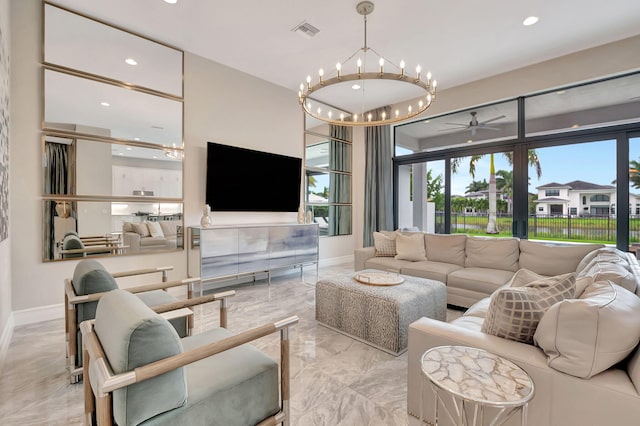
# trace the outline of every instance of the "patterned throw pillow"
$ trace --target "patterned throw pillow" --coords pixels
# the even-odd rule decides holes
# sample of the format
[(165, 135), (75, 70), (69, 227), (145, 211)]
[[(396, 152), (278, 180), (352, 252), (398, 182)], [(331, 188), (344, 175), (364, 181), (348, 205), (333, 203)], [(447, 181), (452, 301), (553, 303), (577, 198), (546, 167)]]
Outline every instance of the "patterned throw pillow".
[(396, 256), (396, 245), (395, 236), (390, 236), (380, 232), (373, 232), (374, 243), (375, 249), (375, 257), (392, 257)]
[[(482, 326), (482, 332), (511, 340), (529, 344), (533, 344), (533, 337), (540, 321), (547, 310), (556, 303), (565, 299), (574, 297), (575, 291), (575, 272), (552, 277), (542, 277), (530, 271), (521, 269), (513, 277), (510, 285), (502, 288), (492, 294), (488, 310)], [(531, 281), (536, 276), (540, 278)]]

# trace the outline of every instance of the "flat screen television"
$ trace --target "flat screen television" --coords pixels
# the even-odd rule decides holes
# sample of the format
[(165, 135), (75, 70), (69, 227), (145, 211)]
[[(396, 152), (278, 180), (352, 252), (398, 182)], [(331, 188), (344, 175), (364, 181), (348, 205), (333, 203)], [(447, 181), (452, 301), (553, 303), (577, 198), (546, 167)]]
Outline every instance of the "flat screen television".
[(206, 194), (206, 203), (210, 206), (212, 211), (249, 211), (272, 212), (296, 212), (300, 204), (301, 174), (302, 160), (298, 158), (208, 142), (207, 151)]

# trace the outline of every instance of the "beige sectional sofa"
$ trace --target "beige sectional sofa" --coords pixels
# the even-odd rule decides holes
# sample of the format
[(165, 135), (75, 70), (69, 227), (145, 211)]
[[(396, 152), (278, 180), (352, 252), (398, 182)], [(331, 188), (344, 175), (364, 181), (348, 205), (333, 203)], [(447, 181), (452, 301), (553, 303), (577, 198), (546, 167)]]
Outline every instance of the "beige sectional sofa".
[[(491, 294), (498, 288), (510, 280), (516, 271), (521, 268), (526, 268), (543, 275), (553, 275), (575, 271), (578, 264), (586, 254), (604, 246), (600, 244), (586, 244), (558, 247), (516, 238), (477, 237), (464, 234), (442, 234), (391, 232), (374, 233), (377, 243), (383, 236), (395, 240), (396, 250), (384, 251), (370, 247), (355, 250), (354, 267), (356, 271), (368, 268), (399, 272), (403, 274), (436, 280), (445, 283), (447, 287), (447, 303), (455, 306), (468, 307)], [(407, 250), (413, 253), (421, 250), (417, 244), (401, 244), (400, 239), (406, 240), (405, 237), (423, 241), (423, 251), (416, 255), (410, 255)]]
[[(461, 235), (424, 235), (425, 252), (408, 257), (407, 247), (420, 251), (417, 244), (406, 246), (406, 237), (396, 241), (399, 251), (392, 258), (388, 238), (397, 238), (398, 233), (387, 233), (386, 247), (380, 242), (377, 257), (375, 248), (361, 249), (356, 252), (356, 270), (363, 267), (393, 270), (446, 282), (449, 303), (470, 307), (462, 316), (448, 323), (423, 317), (409, 326), (407, 411), (417, 418), (421, 408), (421, 383), (420, 358), (427, 349), (444, 345), (458, 345), (482, 348), (513, 361), (527, 372), (535, 383), (535, 395), (528, 408), (529, 425), (541, 426), (602, 425), (630, 426), (640, 424), (640, 285), (640, 268), (635, 257), (614, 248), (597, 245), (569, 245), (547, 244), (512, 238), (494, 239)], [(505, 294), (539, 294), (560, 283), (571, 285), (562, 297), (537, 312), (528, 310), (530, 300), (526, 298), (520, 316), (515, 315), (506, 306), (499, 304)], [(434, 393), (426, 384), (422, 392), (422, 408), (427, 424), (434, 424)], [(520, 332), (529, 327), (531, 341), (523, 341), (518, 333), (497, 332), (492, 327), (497, 318), (503, 322), (515, 319), (509, 326)], [(534, 327), (521, 325), (529, 312), (535, 312)], [(513, 416), (505, 425), (520, 425), (519, 416)], [(445, 415), (438, 419), (438, 425), (452, 425)]]
[(168, 250), (176, 248), (178, 228), (183, 222), (176, 220), (162, 220), (154, 222), (124, 222), (123, 227), (123, 244), (128, 247), (127, 252), (135, 253), (136, 252), (154, 250)]

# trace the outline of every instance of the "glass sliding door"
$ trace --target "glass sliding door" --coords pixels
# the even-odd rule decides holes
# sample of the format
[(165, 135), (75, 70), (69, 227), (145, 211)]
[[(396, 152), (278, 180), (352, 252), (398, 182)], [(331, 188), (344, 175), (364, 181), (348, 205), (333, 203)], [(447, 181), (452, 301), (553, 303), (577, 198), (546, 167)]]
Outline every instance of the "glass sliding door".
[(417, 228), (423, 231), (433, 233), (444, 233), (445, 170), (445, 160), (422, 162), (399, 166), (397, 187), (398, 195), (397, 199), (398, 207), (398, 228)]
[(591, 142), (537, 148), (536, 152), (542, 172), (539, 178), (534, 167), (529, 165), (529, 212), (528, 239), (539, 240), (615, 244), (616, 240), (616, 140), (603, 140)]
[(462, 233), (491, 236), (512, 236), (513, 188), (512, 151), (451, 158), (451, 233)]
[(629, 138), (629, 243), (632, 251), (636, 251), (640, 246), (640, 136), (637, 136)]

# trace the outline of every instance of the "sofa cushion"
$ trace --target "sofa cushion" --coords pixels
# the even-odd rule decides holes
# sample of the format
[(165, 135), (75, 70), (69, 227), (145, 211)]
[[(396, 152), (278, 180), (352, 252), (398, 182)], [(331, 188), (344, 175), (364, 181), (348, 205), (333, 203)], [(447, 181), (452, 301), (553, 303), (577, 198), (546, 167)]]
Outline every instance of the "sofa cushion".
[(582, 378), (588, 378), (605, 370), (621, 361), (631, 353), (640, 339), (640, 300), (636, 295), (621, 287), (607, 281), (598, 281), (587, 288), (579, 299), (566, 299), (552, 306), (545, 314), (539, 324), (534, 337), (534, 342), (545, 352), (549, 366), (559, 371)]
[(163, 237), (145, 237), (147, 238), (142, 238), (140, 241), (140, 246), (144, 247), (163, 246), (167, 243), (167, 238)]
[(396, 249), (397, 253), (395, 257), (397, 260), (418, 261), (422, 261), (426, 260), (424, 235), (421, 233), (413, 233), (408, 235), (404, 235), (400, 234), (396, 236)]
[(149, 232), (152, 237), (164, 237), (164, 234), (159, 222), (152, 222), (148, 221), (150, 222), (146, 222)]
[(135, 232), (135, 230), (132, 222), (124, 222), (123, 225), (123, 232)]
[[(149, 363), (182, 353), (182, 345), (176, 332), (169, 322), (151, 310), (138, 298), (125, 290), (113, 290), (101, 298), (96, 312), (95, 331), (102, 345), (114, 373), (119, 374)], [(187, 401), (187, 389), (184, 368), (179, 368), (154, 378), (117, 390), (113, 392), (113, 413), (117, 424), (122, 425), (138, 424), (159, 414), (181, 406)]]
[(425, 238), (426, 256), (429, 261), (442, 262), (455, 264), (464, 267), (465, 265), (465, 249), (467, 236), (464, 234), (436, 234), (426, 233)]
[(373, 232), (375, 252), (375, 257), (393, 257), (397, 255), (396, 248), (396, 241), (395, 239), (396, 235), (390, 236), (385, 234), (381, 232)]
[(413, 262), (402, 260), (396, 260), (395, 257), (374, 257), (366, 260), (364, 265), (365, 269), (376, 269), (384, 271), (389, 271), (396, 272), (400, 273), (404, 268), (412, 264)]
[(168, 237), (172, 237), (177, 235), (178, 226), (181, 225), (181, 221), (175, 220), (161, 220), (163, 221), (159, 221), (164, 236)]
[(449, 263), (428, 261), (421, 261), (419, 262), (412, 262), (402, 267), (401, 273), (408, 275), (439, 281), (446, 284), (448, 274), (456, 270), (462, 269), (463, 267)]
[[(471, 316), (480, 318), (485, 319), (491, 300), (490, 296), (482, 299), (475, 303), (464, 312), (463, 316)], [(497, 291), (503, 287), (500, 287)]]
[(519, 239), (515, 238), (474, 237), (467, 237), (465, 251), (466, 256), (465, 263), (465, 267), (475, 267), (495, 269), (516, 272), (519, 268), (518, 264), (519, 248)]
[(520, 252), (519, 263), (520, 268), (524, 268), (539, 274), (549, 276), (553, 276), (572, 272), (576, 272), (577, 267), (580, 262), (587, 254), (605, 246), (598, 244), (560, 245), (547, 244), (525, 240), (521, 240), (519, 244)]
[(460, 288), (489, 295), (509, 281), (513, 277), (513, 272), (497, 269), (470, 267), (457, 270), (450, 273), (447, 278), (447, 286)]
[(148, 227), (146, 223), (132, 223), (133, 228), (135, 233), (139, 234), (142, 237), (149, 237), (150, 233)]
[(616, 263), (622, 263), (629, 264), (625, 253), (614, 247), (603, 247), (590, 252), (585, 255), (576, 268), (576, 273), (579, 274), (585, 269), (597, 262)]
[(513, 277), (510, 284), (498, 290), (491, 295), (489, 305), (482, 328), (482, 332), (504, 338), (529, 344), (533, 344), (533, 337), (539, 322), (543, 316), (545, 311), (554, 304), (569, 297), (573, 297), (575, 292), (575, 272), (552, 277), (542, 277), (525, 269), (520, 269)]
[(627, 372), (637, 392), (640, 393), (640, 344), (631, 355), (627, 364)]
[[(180, 425), (200, 424), (205, 425), (254, 425), (279, 411), (279, 396), (278, 363), (250, 344), (245, 344), (193, 363), (186, 366), (188, 397), (185, 405), (165, 413), (150, 421), (149, 424)], [(232, 336), (230, 332), (223, 328), (217, 328), (182, 339), (184, 350), (189, 351)]]
[(596, 250), (586, 255), (579, 264), (576, 270), (578, 277), (582, 277), (591, 276), (594, 281), (608, 280), (625, 288), (630, 291), (635, 292), (639, 284), (638, 279), (634, 273), (627, 257), (622, 251), (611, 247)]

